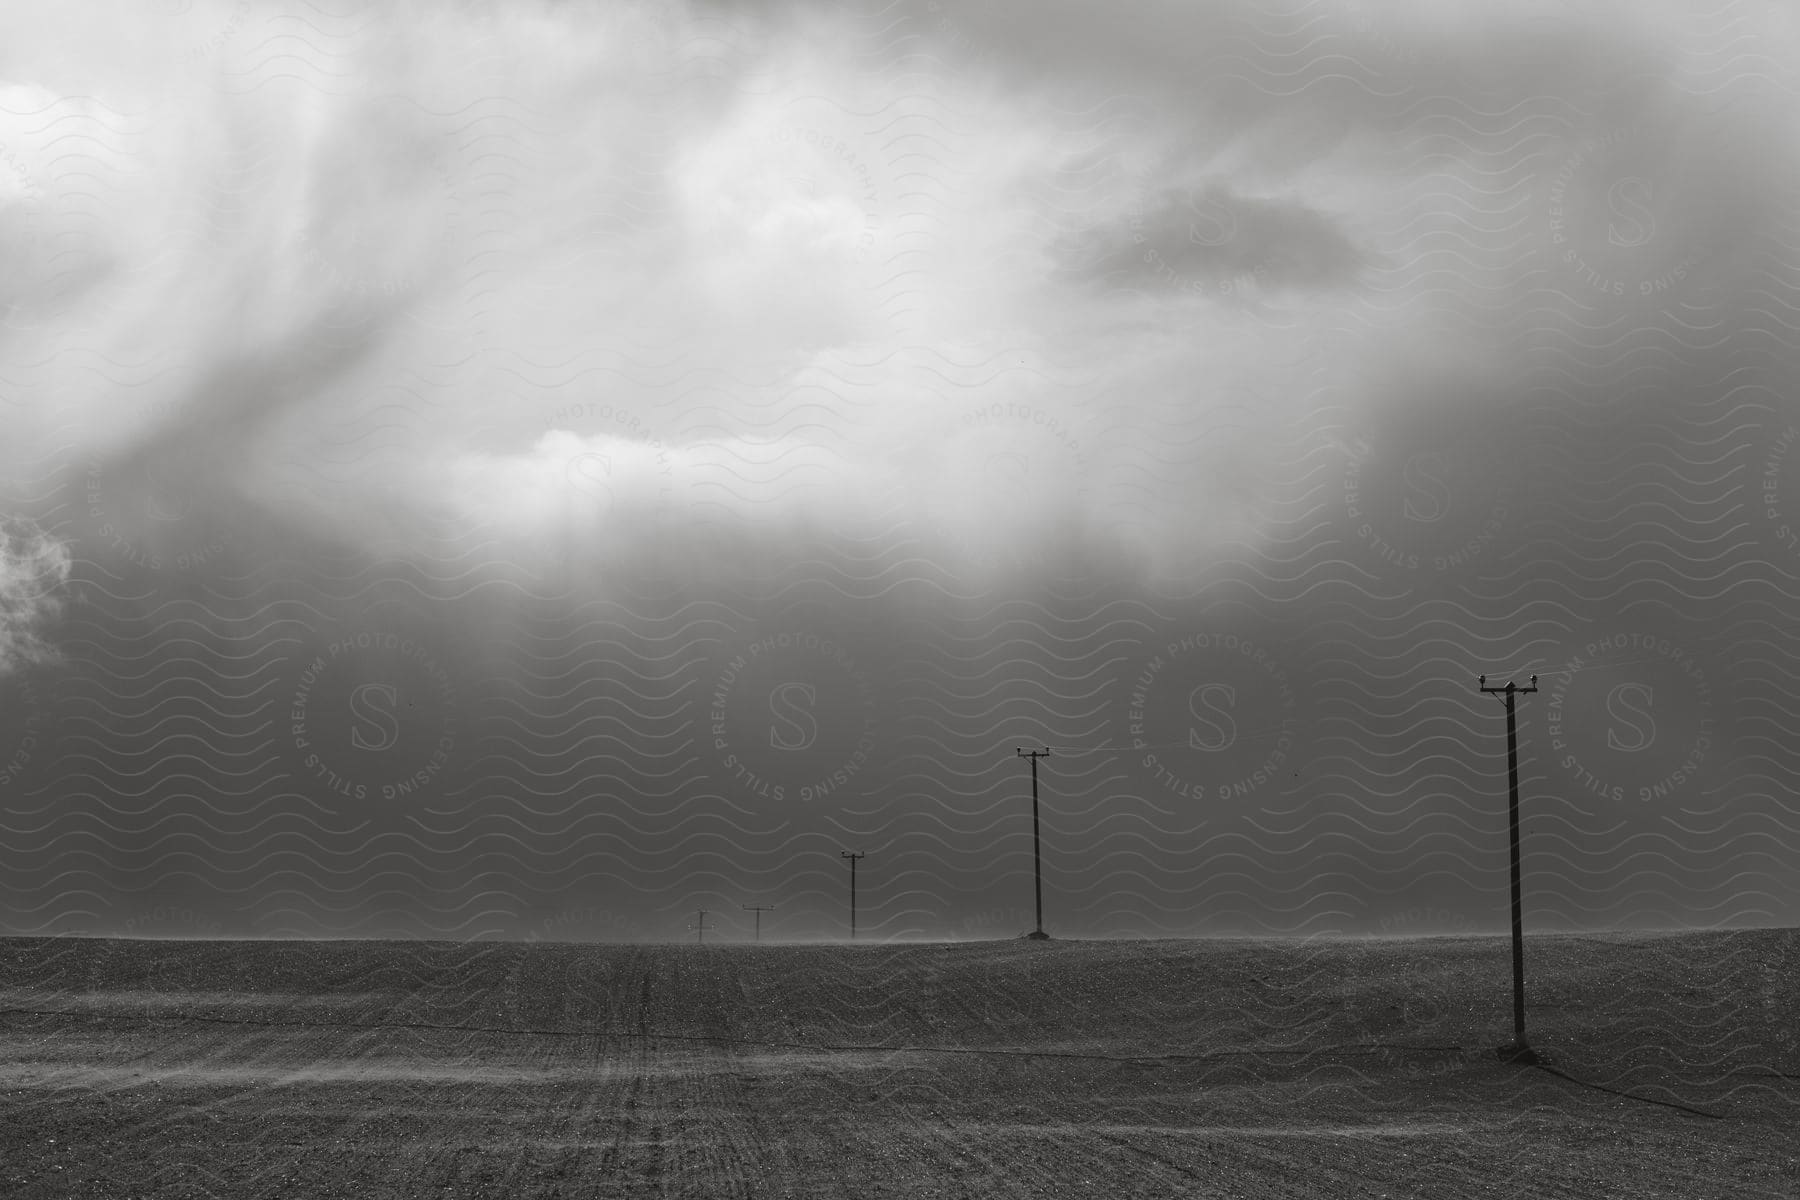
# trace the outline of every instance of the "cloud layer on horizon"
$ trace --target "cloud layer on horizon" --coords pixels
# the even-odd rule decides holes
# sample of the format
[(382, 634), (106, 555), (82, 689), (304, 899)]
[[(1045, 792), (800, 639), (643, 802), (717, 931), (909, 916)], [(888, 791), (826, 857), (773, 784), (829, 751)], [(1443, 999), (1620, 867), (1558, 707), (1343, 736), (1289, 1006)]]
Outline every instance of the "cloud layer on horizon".
[(1015, 743), (1054, 742), (1055, 887), (1088, 931), (1374, 924), (1415, 901), (1493, 916), (1494, 711), (1469, 685), (1480, 670), (1544, 674), (1524, 777), (1539, 798), (1540, 902), (1563, 923), (1631, 913), (1795, 912), (1756, 840), (1788, 837), (1799, 771), (1771, 731), (1800, 677), (1783, 623), (1800, 484), (1782, 472), (1799, 389), (1794, 73), (1800, 24), (1769, 5), (1322, 3), (1279, 14), (1253, 4), (969, 5), (382, 3), (342, 13), (239, 0), (144, 8), (98, 0), (0, 17), (0, 462), (7, 505), (69, 547), (71, 606), (38, 622), (68, 662), (0, 698), (0, 765), (30, 928), (156, 898), (239, 896), (261, 930), (508, 929), (556, 907), (659, 913), (757, 888), (791, 887), (793, 930), (834, 929), (839, 842), (883, 842), (888, 932), (956, 919), (1023, 879)]

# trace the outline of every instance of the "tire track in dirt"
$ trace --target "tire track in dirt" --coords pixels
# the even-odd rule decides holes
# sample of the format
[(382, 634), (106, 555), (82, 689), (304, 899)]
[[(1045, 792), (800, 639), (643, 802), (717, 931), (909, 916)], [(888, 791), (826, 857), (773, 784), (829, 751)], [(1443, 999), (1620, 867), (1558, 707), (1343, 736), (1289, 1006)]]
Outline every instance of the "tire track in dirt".
[(581, 961), (571, 947), (539, 943), (527, 950), (527, 958), (538, 965), (544, 976), (542, 984), (529, 979), (521, 984), (520, 1004), (538, 1003), (549, 1010), (548, 1000), (555, 999), (555, 1010), (542, 1012), (523, 1006), (516, 1015), (523, 1026), (547, 1025), (586, 1034), (546, 1049), (547, 1062), (556, 1063), (560, 1057), (591, 1066), (591, 1076), (562, 1090), (567, 1093), (546, 1098), (545, 1109), (557, 1114), (546, 1121), (545, 1144), (551, 1151), (543, 1171), (551, 1186), (575, 1187), (605, 1151), (596, 1152), (595, 1134), (606, 1125), (606, 1115), (624, 1104), (619, 1074), (605, 1069), (625, 1043), (615, 1035), (612, 1025), (617, 1009), (618, 972), (610, 960), (601, 963), (607, 1001), (604, 1007), (595, 1001), (588, 1012), (594, 973), (581, 971)]
[(653, 964), (647, 954), (634, 955), (633, 967), (638, 976), (637, 1001), (634, 1025), (639, 1036), (630, 1040), (623, 1056), (629, 1063), (628, 1076), (616, 1121), (617, 1127), (612, 1146), (602, 1155), (599, 1165), (601, 1177), (609, 1181), (629, 1182), (637, 1166), (636, 1153), (644, 1140), (646, 1093), (649, 1089), (651, 1044), (644, 1034), (647, 1030), (654, 985), (652, 976)]
[(794, 1157), (789, 1143), (797, 1131), (786, 1125), (778, 1127), (766, 1119), (770, 1065), (766, 1054), (740, 1045), (746, 1022), (758, 1023), (762, 1015), (749, 1001), (752, 989), (745, 980), (756, 960), (723, 946), (713, 953), (692, 960), (694, 979), (705, 1000), (694, 1010), (701, 1015), (699, 1031), (717, 1040), (700, 1044), (699, 1053), (687, 1052), (696, 1069), (693, 1079), (698, 1119), (690, 1129), (693, 1141), (702, 1151), (680, 1181), (682, 1194), (747, 1198), (755, 1195), (762, 1180), (789, 1177)]

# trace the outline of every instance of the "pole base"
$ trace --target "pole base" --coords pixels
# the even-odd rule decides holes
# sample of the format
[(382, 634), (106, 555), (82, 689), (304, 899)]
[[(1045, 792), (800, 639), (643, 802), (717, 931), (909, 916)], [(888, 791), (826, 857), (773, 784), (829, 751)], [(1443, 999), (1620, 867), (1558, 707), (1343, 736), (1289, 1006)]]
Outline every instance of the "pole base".
[(1523, 1041), (1519, 1041), (1496, 1048), (1495, 1055), (1503, 1061), (1517, 1065), (1536, 1065), (1541, 1061), (1532, 1048)]
[(1039, 929), (1024, 935), (1028, 940), (1050, 940), (1050, 935), (1041, 929)]

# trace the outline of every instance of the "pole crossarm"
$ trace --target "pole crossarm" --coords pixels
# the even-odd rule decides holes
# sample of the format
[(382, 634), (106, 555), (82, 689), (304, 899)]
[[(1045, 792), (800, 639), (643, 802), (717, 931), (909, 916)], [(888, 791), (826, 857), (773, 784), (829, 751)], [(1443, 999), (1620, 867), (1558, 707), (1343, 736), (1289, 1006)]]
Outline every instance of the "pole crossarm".
[(1486, 686), (1486, 675), (1482, 673), (1479, 677), (1479, 687), (1483, 693), (1504, 695), (1508, 693), (1521, 694), (1534, 693), (1538, 691), (1537, 680), (1538, 676), (1534, 673), (1531, 677), (1531, 686), (1521, 687), (1509, 681), (1505, 686)]

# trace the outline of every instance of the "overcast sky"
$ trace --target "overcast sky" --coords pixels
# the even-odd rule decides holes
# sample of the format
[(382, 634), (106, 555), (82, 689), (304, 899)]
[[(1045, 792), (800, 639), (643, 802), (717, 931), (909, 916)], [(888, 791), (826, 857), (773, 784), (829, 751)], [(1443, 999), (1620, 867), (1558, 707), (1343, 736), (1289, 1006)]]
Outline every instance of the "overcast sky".
[(867, 937), (1008, 936), (1032, 927), (1030, 771), (1015, 749), (1039, 746), (1046, 928), (1070, 936), (1498, 930), (1507, 927), (1505, 706), (1476, 683), (1540, 680), (1518, 703), (1528, 924), (1535, 928), (1791, 923), (1800, 917), (1795, 601), (1800, 599), (1799, 18), (1770, 3), (1145, 3), (639, 4), (534, 1), (355, 4), (91, 0), (0, 15), (0, 497), (10, 550), (0, 564), (0, 926), (16, 932), (682, 938), (695, 919), (740, 937), (757, 902), (773, 937), (840, 936), (854, 849)]

